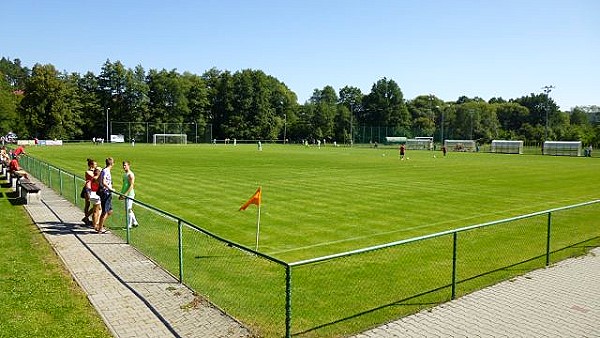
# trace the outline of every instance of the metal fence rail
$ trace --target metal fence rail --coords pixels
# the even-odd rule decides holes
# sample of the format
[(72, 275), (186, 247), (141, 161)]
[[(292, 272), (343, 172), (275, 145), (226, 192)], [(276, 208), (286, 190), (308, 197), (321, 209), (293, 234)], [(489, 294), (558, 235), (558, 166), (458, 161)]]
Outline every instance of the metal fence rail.
[[(141, 228), (128, 228), (124, 202), (114, 198), (114, 215), (108, 220), (110, 229), (204, 297), (266, 336), (338, 335), (343, 331), (337, 326), (352, 321), (359, 330), (438, 304), (497, 282), (552, 263), (582, 251), (582, 245), (600, 244), (600, 200), (592, 201), (437, 233), (337, 254), (289, 263), (223, 238), (177, 216), (137, 200), (134, 209)], [(41, 181), (81, 208), (84, 202), (79, 195), (84, 182), (81, 177), (29, 156), (23, 156), (22, 166)]]

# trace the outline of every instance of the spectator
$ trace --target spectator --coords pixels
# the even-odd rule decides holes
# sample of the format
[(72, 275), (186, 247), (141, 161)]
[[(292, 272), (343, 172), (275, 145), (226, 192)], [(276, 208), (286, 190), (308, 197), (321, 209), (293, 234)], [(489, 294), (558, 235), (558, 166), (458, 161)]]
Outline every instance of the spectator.
[(92, 216), (92, 224), (94, 228), (97, 232), (101, 232), (101, 228), (100, 228), (99, 224), (101, 213), (101, 199), (98, 194), (99, 186), (99, 179), (101, 172), (100, 168), (96, 167), (93, 172), (92, 180), (91, 178), (90, 183), (89, 201), (91, 205), (90, 213)]
[(14, 150), (13, 154), (14, 156), (18, 156), (25, 153), (24, 146), (20, 145)]
[(18, 157), (13, 154), (13, 157), (9, 164), (9, 170), (11, 173), (12, 174), (16, 173), (26, 178), (28, 178), (28, 176), (26, 172), (21, 168), (18, 161)]
[(138, 223), (135, 215), (133, 211), (133, 198), (135, 198), (135, 193), (134, 189), (135, 181), (135, 174), (130, 170), (130, 161), (123, 161), (123, 168), (124, 172), (123, 179), (123, 183), (121, 191), (122, 196), (118, 196), (121, 201), (126, 197), (126, 208), (128, 217), (127, 226), (130, 227), (137, 227)]
[(94, 172), (97, 166), (97, 162), (92, 159), (88, 158), (87, 163), (88, 168), (85, 173), (85, 181), (84, 186), (81, 192), (80, 197), (85, 200), (84, 209), (84, 217), (82, 220), (87, 226), (91, 225), (91, 222), (88, 217), (92, 214), (92, 210), (90, 208), (90, 196), (92, 181), (94, 178)]
[(111, 170), (114, 164), (114, 159), (110, 157), (105, 160), (106, 167), (101, 171), (99, 178), (99, 187), (98, 191), (101, 201), (102, 211), (97, 231), (100, 233), (107, 233), (108, 231), (105, 227), (106, 222), (107, 218), (111, 215), (113, 210), (112, 205), (112, 190), (113, 192)]
[(9, 163), (10, 163), (11, 159), (9, 155), (6, 150), (6, 147), (4, 146), (3, 145), (0, 149), (0, 160), (4, 166), (8, 167)]

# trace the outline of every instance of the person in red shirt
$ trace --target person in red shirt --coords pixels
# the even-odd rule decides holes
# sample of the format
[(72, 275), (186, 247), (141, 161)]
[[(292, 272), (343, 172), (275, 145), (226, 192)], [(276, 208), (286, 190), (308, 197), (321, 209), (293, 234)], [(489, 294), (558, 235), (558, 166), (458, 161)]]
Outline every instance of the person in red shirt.
[(28, 178), (28, 176), (26, 172), (20, 167), (17, 156), (13, 156), (13, 157), (9, 164), (9, 171), (12, 173), (16, 173), (26, 178)]
[(91, 191), (91, 183), (94, 177), (94, 171), (97, 166), (97, 164), (95, 160), (87, 158), (87, 164), (88, 168), (85, 173), (85, 183), (80, 195), (85, 201), (84, 208), (84, 218), (81, 220), (87, 225), (91, 225), (92, 222), (89, 220), (89, 216), (92, 215), (92, 211), (89, 196)]
[(25, 153), (24, 147), (21, 145), (19, 145), (14, 151), (14, 156), (18, 156)]

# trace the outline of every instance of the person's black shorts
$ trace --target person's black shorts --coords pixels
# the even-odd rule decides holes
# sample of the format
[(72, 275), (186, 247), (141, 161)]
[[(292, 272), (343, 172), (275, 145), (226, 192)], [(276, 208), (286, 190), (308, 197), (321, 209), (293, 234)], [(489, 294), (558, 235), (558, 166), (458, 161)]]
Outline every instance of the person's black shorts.
[(100, 195), (102, 212), (104, 214), (109, 212), (112, 211), (112, 193), (110, 192), (105, 192)]

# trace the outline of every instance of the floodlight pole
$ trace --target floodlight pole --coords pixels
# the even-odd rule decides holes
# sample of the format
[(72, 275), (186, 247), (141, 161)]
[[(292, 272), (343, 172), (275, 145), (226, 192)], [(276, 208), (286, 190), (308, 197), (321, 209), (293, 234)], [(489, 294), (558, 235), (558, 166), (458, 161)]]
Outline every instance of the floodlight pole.
[(439, 110), (440, 110), (441, 114), (440, 132), (440, 138), (441, 146), (444, 146), (444, 111), (438, 106), (435, 107)]
[(350, 147), (354, 146), (353, 145), (353, 122), (354, 108), (354, 104), (351, 103), (350, 106), (350, 114), (351, 112), (350, 121)]
[(545, 117), (545, 126), (544, 141), (547, 141), (548, 130), (549, 126), (549, 94), (553, 88), (556, 88), (552, 85), (542, 87), (542, 89), (546, 95)]
[(286, 144), (286, 140), (288, 139), (286, 139), (287, 129), (287, 114), (284, 113), (284, 135), (283, 144)]
[(109, 115), (110, 107), (107, 107), (106, 112), (106, 137), (105, 142), (108, 142), (109, 140)]

